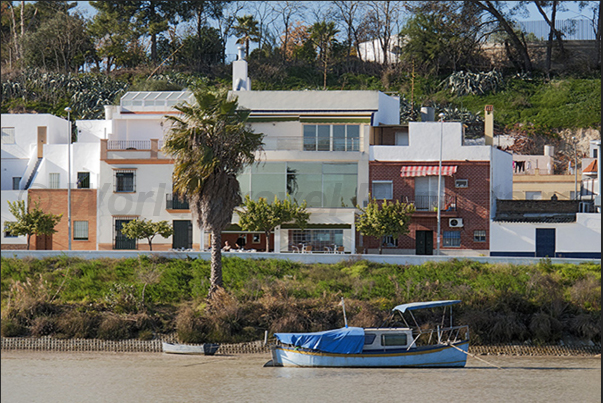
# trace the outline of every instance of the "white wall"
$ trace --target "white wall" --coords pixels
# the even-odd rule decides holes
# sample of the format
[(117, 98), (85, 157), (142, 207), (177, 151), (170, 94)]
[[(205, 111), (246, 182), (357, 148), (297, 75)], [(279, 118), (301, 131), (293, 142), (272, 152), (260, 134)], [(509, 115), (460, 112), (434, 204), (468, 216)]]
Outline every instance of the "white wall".
[(535, 252), (536, 248), (535, 240), (537, 228), (556, 228), (556, 252), (592, 252), (601, 251), (601, 214), (578, 213), (576, 222), (572, 223), (527, 223), (491, 222), (490, 229), (490, 252)]
[(98, 143), (100, 139), (107, 139), (112, 127), (111, 122), (103, 120), (78, 120), (76, 122), (78, 133), (77, 143)]
[(146, 119), (141, 119), (140, 116), (124, 118), (122, 115), (121, 118), (114, 120), (112, 128), (113, 132), (109, 134), (109, 140), (125, 140), (129, 141), (140, 140), (163, 139), (164, 135), (164, 129), (162, 125), (163, 120), (163, 115), (157, 116), (147, 116)]
[(489, 161), (491, 156), (491, 146), (463, 146), (462, 122), (409, 122), (409, 146), (370, 146), (370, 160), (383, 161), (439, 161), (440, 144), (442, 141), (442, 160), (474, 160)]
[(15, 217), (10, 213), (9, 208), (8, 201), (15, 202), (20, 200), (24, 200), (27, 207), (27, 191), (22, 191), (4, 190), (1, 192), (1, 223), (2, 227), (0, 227), (1, 233), (1, 241), (3, 244), (20, 245), (27, 245), (27, 236), (11, 237), (4, 237), (4, 230), (5, 222), (8, 221), (12, 222), (16, 221)]
[(513, 166), (512, 168), (513, 156), (509, 153), (490, 146), (492, 155), (490, 167), (491, 171), (491, 195), (490, 218), (494, 217), (496, 210), (496, 199), (510, 200), (512, 199), (513, 187)]
[[(172, 180), (173, 166), (168, 164), (120, 165), (111, 165), (101, 162), (101, 182), (98, 197), (98, 243), (109, 244), (113, 242), (113, 228), (115, 216), (137, 216), (155, 221), (167, 220), (171, 225), (173, 220), (193, 220), (193, 243), (200, 243), (200, 232), (190, 213), (167, 213), (166, 208), (166, 194), (172, 194)], [(114, 168), (125, 169), (137, 168), (135, 179), (136, 184), (135, 193), (114, 193)], [(153, 244), (172, 244), (172, 237), (166, 238), (158, 236), (153, 240)]]
[(392, 96), (379, 92), (379, 110), (374, 114), (373, 121), (373, 126), (377, 126), (381, 124), (396, 125), (400, 123), (400, 101), (399, 97)]

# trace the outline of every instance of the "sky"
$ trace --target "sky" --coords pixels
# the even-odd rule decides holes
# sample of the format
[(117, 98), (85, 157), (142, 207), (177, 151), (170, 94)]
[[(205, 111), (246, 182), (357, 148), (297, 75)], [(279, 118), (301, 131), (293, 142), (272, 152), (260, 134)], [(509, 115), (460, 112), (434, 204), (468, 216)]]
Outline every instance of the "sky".
[[(591, 19), (592, 17), (587, 10), (580, 11), (577, 2), (573, 1), (566, 1), (564, 5), (567, 11), (558, 12), (557, 17), (558, 20), (573, 19)], [(514, 17), (519, 21), (542, 21), (542, 18), (537, 9), (532, 2), (529, 2), (528, 9), (528, 13), (525, 15), (518, 15)], [(96, 13), (96, 10), (90, 5), (88, 1), (77, 1), (78, 5), (76, 9), (80, 11), (86, 16), (91, 17)], [(237, 45), (235, 44), (236, 38), (233, 37), (228, 39), (226, 50), (227, 55), (231, 58), (237, 53)], [(511, 4), (516, 2), (510, 1), (506, 3)], [(320, 3), (318, 2), (307, 2), (310, 3)], [(252, 43), (252, 49), (255, 47)]]

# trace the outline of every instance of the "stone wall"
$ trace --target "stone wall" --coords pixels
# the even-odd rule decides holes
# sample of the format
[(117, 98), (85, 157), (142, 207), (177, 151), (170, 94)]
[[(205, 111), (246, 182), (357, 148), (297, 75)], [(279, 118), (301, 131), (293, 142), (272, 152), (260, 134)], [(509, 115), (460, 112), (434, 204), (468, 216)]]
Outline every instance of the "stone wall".
[[(32, 338), (6, 338), (2, 337), (2, 350), (54, 351), (59, 352), (141, 352), (162, 353), (162, 343), (160, 339), (147, 341), (133, 339), (116, 341), (110, 341), (95, 339), (55, 339), (50, 337)], [(525, 356), (584, 356), (601, 355), (601, 344), (590, 346), (540, 346), (518, 345), (483, 346), (469, 346), (469, 353), (476, 355), (502, 355)], [(230, 344), (221, 344), (217, 354), (231, 355), (242, 354), (268, 354), (270, 350), (260, 340), (246, 343)]]

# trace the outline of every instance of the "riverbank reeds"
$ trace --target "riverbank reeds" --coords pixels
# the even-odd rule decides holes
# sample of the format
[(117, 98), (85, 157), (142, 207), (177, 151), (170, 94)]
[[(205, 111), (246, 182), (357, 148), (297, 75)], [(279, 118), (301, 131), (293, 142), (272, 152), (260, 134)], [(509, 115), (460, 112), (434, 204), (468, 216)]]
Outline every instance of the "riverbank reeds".
[[(141, 339), (150, 340), (160, 334), (176, 333), (181, 342), (206, 342), (236, 343), (263, 339), (264, 332), (315, 331), (344, 326), (339, 300), (345, 297), (348, 322), (351, 326), (377, 326), (387, 319), (392, 306), (406, 302), (445, 299), (463, 300), (454, 310), (455, 323), (470, 325), (472, 344), (481, 345), (508, 343), (555, 344), (561, 343), (600, 343), (601, 315), (601, 269), (599, 263), (553, 264), (547, 259), (535, 265), (494, 264), (455, 259), (439, 263), (432, 262), (417, 266), (376, 264), (363, 260), (346, 259), (336, 264), (306, 264), (276, 259), (246, 260), (235, 257), (224, 258), (224, 277), (225, 291), (211, 301), (206, 299), (209, 284), (210, 262), (199, 259), (172, 260), (142, 256), (137, 259), (108, 259), (88, 260), (64, 257), (27, 259), (2, 258), (1, 300), (2, 304), (1, 332), (3, 337), (27, 336), (65, 338), (95, 338), (107, 340)], [(420, 320), (439, 320), (442, 312), (421, 314)]]

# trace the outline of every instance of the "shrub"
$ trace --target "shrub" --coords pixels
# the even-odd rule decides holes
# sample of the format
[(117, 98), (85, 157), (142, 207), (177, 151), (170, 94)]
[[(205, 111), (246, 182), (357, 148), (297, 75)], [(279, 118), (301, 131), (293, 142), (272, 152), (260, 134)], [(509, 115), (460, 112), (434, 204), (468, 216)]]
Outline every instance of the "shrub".
[(51, 335), (55, 333), (56, 327), (54, 318), (49, 317), (45, 316), (41, 316), (36, 318), (32, 321), (31, 330), (31, 335), (35, 337), (39, 337)]
[(64, 338), (92, 338), (96, 337), (96, 331), (99, 322), (98, 317), (94, 314), (85, 312), (81, 312), (73, 310), (75, 311), (70, 311), (60, 316), (56, 323), (56, 327), (57, 337)]
[(102, 319), (98, 328), (98, 333), (97, 338), (104, 340), (123, 340), (131, 338), (132, 334), (132, 327), (130, 322), (116, 315), (108, 314)]
[(2, 318), (0, 326), (1, 332), (1, 337), (17, 337), (26, 335), (27, 331), (25, 327), (21, 325), (17, 319), (11, 318)]

